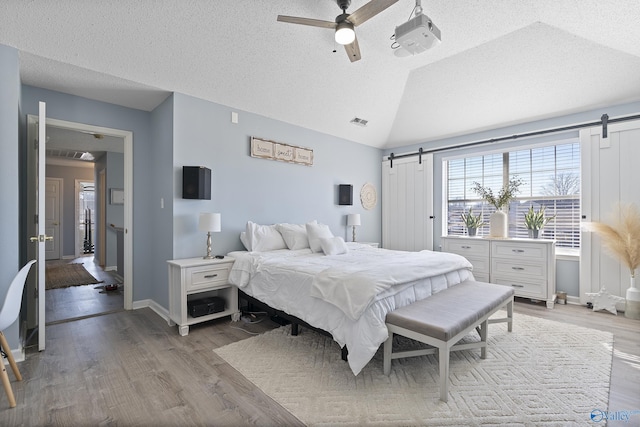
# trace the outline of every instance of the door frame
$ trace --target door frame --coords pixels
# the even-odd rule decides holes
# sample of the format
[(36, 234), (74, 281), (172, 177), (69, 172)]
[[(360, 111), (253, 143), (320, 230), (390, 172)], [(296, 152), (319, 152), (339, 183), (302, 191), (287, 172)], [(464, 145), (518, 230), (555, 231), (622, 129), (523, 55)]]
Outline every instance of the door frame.
[[(133, 132), (131, 131), (92, 125), (56, 119), (46, 118), (46, 124), (64, 129), (101, 134), (114, 137), (123, 138), (124, 142), (124, 193), (125, 198), (124, 209), (124, 271), (123, 287), (124, 289), (124, 307), (127, 311), (133, 309), (133, 241), (132, 237), (133, 231)], [(37, 116), (29, 115), (27, 119), (37, 120)]]

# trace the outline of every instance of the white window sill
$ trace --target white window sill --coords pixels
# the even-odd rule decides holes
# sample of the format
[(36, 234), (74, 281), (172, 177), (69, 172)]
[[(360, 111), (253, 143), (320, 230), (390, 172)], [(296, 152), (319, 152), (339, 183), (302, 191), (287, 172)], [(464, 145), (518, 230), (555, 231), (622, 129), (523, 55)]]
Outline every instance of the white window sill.
[(556, 247), (556, 260), (579, 261), (580, 259), (580, 249), (560, 248)]

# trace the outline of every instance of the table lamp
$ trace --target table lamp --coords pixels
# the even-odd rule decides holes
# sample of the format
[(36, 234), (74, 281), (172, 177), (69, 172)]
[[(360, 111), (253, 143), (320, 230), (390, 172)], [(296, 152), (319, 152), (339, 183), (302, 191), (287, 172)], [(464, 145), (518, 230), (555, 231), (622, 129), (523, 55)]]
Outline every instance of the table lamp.
[(207, 254), (202, 259), (213, 259), (214, 257), (211, 252), (212, 252), (212, 243), (211, 232), (221, 232), (221, 213), (201, 213), (200, 212), (198, 230), (207, 232)]
[(354, 243), (356, 240), (356, 226), (360, 226), (361, 225), (361, 221), (360, 214), (349, 214), (347, 220), (347, 224), (348, 226), (352, 226), (353, 229), (352, 240)]

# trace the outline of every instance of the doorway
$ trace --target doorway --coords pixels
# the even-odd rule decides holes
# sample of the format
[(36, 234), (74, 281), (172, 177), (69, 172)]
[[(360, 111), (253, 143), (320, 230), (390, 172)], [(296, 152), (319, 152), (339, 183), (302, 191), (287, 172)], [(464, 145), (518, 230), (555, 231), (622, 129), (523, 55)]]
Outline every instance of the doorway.
[[(95, 158), (112, 151), (106, 142), (116, 139), (120, 141), (120, 154), (123, 158), (124, 165), (119, 168), (121, 184), (119, 188), (124, 188), (125, 196), (132, 194), (132, 149), (133, 137), (132, 132), (52, 119), (47, 119), (47, 135), (46, 142), (47, 150), (59, 151), (56, 156), (52, 151), (52, 157), (58, 157), (58, 161), (65, 160), (69, 169), (79, 162), (90, 160), (91, 164), (91, 179), (83, 179), (83, 199), (78, 203), (76, 191), (68, 191), (68, 195), (62, 195), (70, 198), (72, 205), (65, 213), (72, 223), (66, 229), (65, 236), (59, 237), (63, 247), (58, 262), (67, 264), (81, 262), (87, 265), (88, 272), (93, 275), (100, 284), (92, 284), (90, 291), (98, 293), (104, 291), (103, 286), (117, 284), (120, 295), (119, 309), (132, 309), (131, 265), (125, 265), (121, 277), (114, 281), (111, 272), (95, 267), (94, 258), (96, 246), (96, 223), (95, 212), (100, 202), (95, 201), (96, 187), (93, 188), (93, 207), (89, 206), (90, 192), (89, 183), (95, 180)], [(50, 311), (64, 306), (60, 301), (67, 298), (58, 298), (52, 301), (45, 297), (45, 322), (49, 324), (61, 321), (61, 316), (52, 316)], [(129, 233), (132, 217), (132, 198), (127, 196), (123, 211), (123, 223)], [(66, 316), (85, 317), (94, 315), (101, 310), (92, 303), (84, 303), (75, 305), (92, 306), (93, 311), (86, 314), (80, 312), (72, 313), (66, 308), (62, 308)], [(26, 305), (28, 319), (33, 319), (38, 305), (38, 299), (31, 296)], [(38, 117), (28, 116), (27, 140), (33, 140), (34, 125)], [(132, 242), (129, 234), (125, 238), (124, 253), (131, 253)], [(70, 294), (74, 291), (80, 294), (80, 287), (73, 286), (64, 291)], [(65, 135), (64, 142), (55, 144), (61, 133)], [(76, 248), (79, 239), (81, 243), (81, 251)], [(33, 328), (35, 323), (31, 320), (28, 327)], [(68, 159), (61, 159), (63, 151)], [(73, 184), (68, 184), (67, 188), (72, 188)], [(114, 309), (107, 307), (106, 312)], [(125, 260), (132, 259), (128, 255)]]

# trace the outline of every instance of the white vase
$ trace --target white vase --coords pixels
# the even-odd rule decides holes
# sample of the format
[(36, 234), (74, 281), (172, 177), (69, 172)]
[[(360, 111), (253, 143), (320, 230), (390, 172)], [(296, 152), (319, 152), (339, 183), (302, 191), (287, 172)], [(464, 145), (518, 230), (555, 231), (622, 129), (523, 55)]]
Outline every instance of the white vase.
[(640, 319), (640, 291), (635, 285), (635, 277), (632, 276), (630, 279), (630, 287), (626, 290), (625, 313), (625, 317), (633, 319)]
[(508, 216), (505, 212), (500, 209), (498, 209), (490, 215), (490, 237), (504, 238), (508, 237)]

